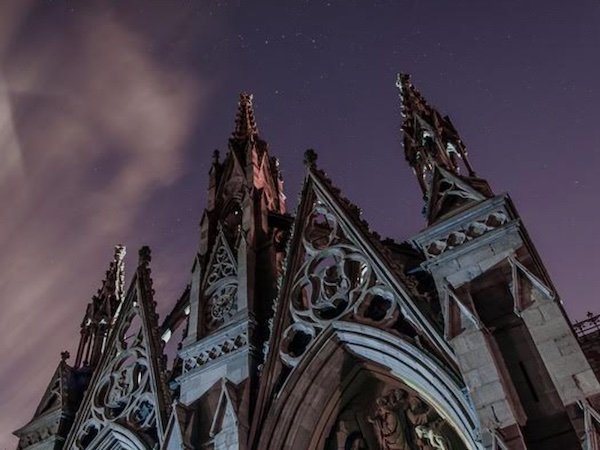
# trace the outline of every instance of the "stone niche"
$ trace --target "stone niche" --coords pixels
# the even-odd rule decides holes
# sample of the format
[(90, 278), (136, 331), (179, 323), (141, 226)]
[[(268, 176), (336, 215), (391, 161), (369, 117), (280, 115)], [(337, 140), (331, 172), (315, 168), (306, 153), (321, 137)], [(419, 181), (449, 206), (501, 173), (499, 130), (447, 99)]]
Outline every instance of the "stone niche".
[(346, 390), (337, 409), (339, 413), (331, 422), (327, 437), (320, 447), (326, 450), (468, 450), (466, 446), (452, 427), (437, 411), (434, 407), (422, 399), (415, 391), (400, 383), (387, 383), (363, 372)]

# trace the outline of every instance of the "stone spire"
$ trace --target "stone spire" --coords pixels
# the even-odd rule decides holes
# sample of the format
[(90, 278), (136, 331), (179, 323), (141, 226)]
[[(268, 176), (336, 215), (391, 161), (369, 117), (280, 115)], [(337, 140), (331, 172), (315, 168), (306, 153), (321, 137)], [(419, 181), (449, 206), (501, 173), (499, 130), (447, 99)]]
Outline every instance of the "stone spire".
[(468, 160), (466, 148), (448, 116), (442, 116), (437, 110), (430, 106), (412, 84), (408, 74), (399, 74), (396, 85), (400, 91), (403, 121), (402, 128), (404, 135), (403, 142), (406, 158), (417, 177), (420, 186), (425, 196), (430, 188), (429, 184), (436, 166), (444, 169), (455, 175), (474, 177), (475, 174)]
[(88, 305), (81, 326), (81, 337), (74, 367), (78, 368), (83, 365), (96, 365), (101, 355), (110, 329), (116, 319), (124, 294), (124, 258), (127, 251), (123, 245), (116, 245), (114, 255), (101, 287)]
[(233, 141), (242, 142), (250, 140), (258, 135), (258, 130), (254, 114), (252, 100), (253, 102), (253, 94), (240, 93), (240, 99), (238, 105), (238, 112), (236, 117), (235, 126), (231, 139)]

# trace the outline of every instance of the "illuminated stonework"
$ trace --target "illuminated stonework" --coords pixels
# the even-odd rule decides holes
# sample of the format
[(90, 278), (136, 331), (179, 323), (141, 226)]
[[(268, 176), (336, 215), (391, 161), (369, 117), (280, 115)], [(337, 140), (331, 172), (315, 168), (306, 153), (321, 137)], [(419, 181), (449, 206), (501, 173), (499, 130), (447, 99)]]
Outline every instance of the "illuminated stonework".
[[(215, 151), (209, 174), (207, 205), (201, 216), (198, 244), (188, 284), (163, 322), (159, 322), (150, 272), (150, 251), (144, 246), (126, 292), (124, 282), (124, 247), (118, 246), (101, 287), (85, 310), (77, 354), (71, 366), (65, 352), (31, 421), (17, 432), (20, 450), (72, 449), (183, 450), (550, 450), (600, 450), (600, 384), (565, 315), (558, 295), (509, 196), (496, 195), (470, 164), (465, 145), (449, 119), (427, 104), (405, 74), (398, 81), (403, 107), (404, 152), (422, 190), (427, 227), (401, 242), (381, 238), (362, 218), (360, 209), (345, 198), (317, 165), (317, 154), (306, 151), (304, 184), (294, 216), (286, 210), (280, 166), (258, 133), (251, 94), (241, 94), (234, 130), (223, 161)], [(586, 335), (585, 349), (593, 357), (597, 335)], [(178, 342), (166, 365), (165, 342), (180, 338)]]

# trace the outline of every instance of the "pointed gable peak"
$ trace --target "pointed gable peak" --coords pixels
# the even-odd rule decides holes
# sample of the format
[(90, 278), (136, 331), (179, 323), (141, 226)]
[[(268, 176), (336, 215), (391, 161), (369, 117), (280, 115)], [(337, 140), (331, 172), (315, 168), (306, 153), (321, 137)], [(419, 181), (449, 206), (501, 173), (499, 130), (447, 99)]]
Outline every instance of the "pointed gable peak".
[(70, 376), (71, 368), (67, 365), (66, 360), (61, 357), (61, 360), (53, 375), (45, 393), (36, 410), (34, 418), (38, 417), (46, 413), (65, 406), (68, 396), (67, 387), (68, 377)]
[(367, 230), (369, 229), (367, 222), (361, 219), (362, 210), (342, 194), (341, 190), (336, 186), (323, 170), (319, 169), (317, 166), (318, 155), (314, 149), (308, 149), (304, 155), (304, 162), (308, 176), (314, 180), (320, 185), (326, 188), (324, 189), (333, 196), (335, 202), (339, 204), (347, 214), (355, 220), (359, 222), (361, 226)]
[(347, 199), (323, 171), (317, 167), (317, 153), (312, 149), (305, 152), (306, 175), (287, 251), (285, 271), (279, 284), (279, 292), (273, 321), (269, 330), (271, 337), (265, 350), (266, 358), (263, 375), (262, 404), (257, 414), (265, 413), (270, 407), (270, 399), (276, 398), (281, 387), (289, 375), (303, 360), (317, 354), (309, 349), (313, 344), (317, 349), (335, 322), (353, 322), (400, 334), (420, 346), (424, 342), (439, 357), (453, 363), (452, 350), (441, 334), (434, 317), (424, 305), (413, 281), (408, 278), (402, 265), (361, 216), (361, 210)]
[(85, 388), (89, 373), (84, 370), (79, 371), (69, 366), (66, 361), (69, 356), (67, 351), (61, 353), (61, 359), (51, 378), (31, 420), (24, 426), (12, 433), (19, 438), (18, 449), (33, 448), (56, 448), (51, 446), (54, 442), (64, 440), (68, 432)]
[(86, 391), (74, 424), (63, 448), (89, 448), (103, 440), (107, 443), (106, 448), (112, 448), (111, 443), (115, 442), (117, 431), (110, 424), (118, 423), (121, 430), (134, 430), (136, 434), (150, 441), (158, 441), (162, 440), (167, 417), (167, 410), (171, 402), (166, 380), (166, 370), (162, 344), (160, 339), (158, 318), (149, 264), (151, 260), (150, 249), (143, 246), (139, 252), (138, 266), (125, 297), (101, 358), (94, 370), (89, 386)]
[(255, 118), (253, 107), (253, 94), (240, 93), (240, 99), (238, 103), (238, 110), (235, 122), (235, 128), (232, 134), (232, 140), (237, 141), (245, 141), (254, 139), (254, 137), (258, 136), (258, 129)]
[(233, 383), (226, 378), (223, 378), (221, 382), (221, 390), (215, 413), (212, 420), (209, 435), (214, 437), (223, 430), (232, 430), (236, 428), (238, 423), (238, 418), (236, 413), (237, 405), (237, 394)]
[(426, 198), (427, 202), (425, 206), (425, 215), (430, 225), (464, 210), (469, 207), (485, 200), (493, 195), (486, 182), (477, 178), (466, 179), (447, 170), (439, 165), (435, 164), (433, 169), (433, 173)]

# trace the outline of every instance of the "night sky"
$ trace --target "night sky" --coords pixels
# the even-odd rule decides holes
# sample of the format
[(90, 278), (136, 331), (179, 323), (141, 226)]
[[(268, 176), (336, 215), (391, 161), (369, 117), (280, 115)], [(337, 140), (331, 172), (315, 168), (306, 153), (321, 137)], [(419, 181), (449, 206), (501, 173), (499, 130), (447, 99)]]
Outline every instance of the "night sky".
[(65, 348), (75, 354), (84, 307), (100, 284), (116, 243), (128, 245), (129, 276), (133, 271), (139, 246), (147, 244), (153, 248), (153, 271), (160, 312), (167, 312), (186, 285), (197, 244), (197, 225), (204, 207), (210, 155), (215, 148), (226, 149), (240, 91), (253, 92), (260, 135), (270, 143), (271, 154), (280, 157), (290, 209), (295, 206), (303, 175), (302, 154), (308, 147), (317, 149), (320, 164), (348, 198), (360, 206), (374, 230), (403, 241), (424, 227), (420, 190), (404, 159), (400, 131), (400, 104), (394, 83), (397, 71), (407, 72), (429, 102), (451, 116), (470, 152), (470, 160), (478, 174), (488, 180), (496, 192), (510, 192), (572, 318), (581, 319), (589, 309), (600, 312), (600, 272), (599, 268), (600, 116), (600, 4), (597, 0), (411, 1), (168, 1), (78, 2), (30, 0), (3, 1), (0, 5), (0, 350), (0, 450), (17, 445), (10, 433), (30, 418)]

